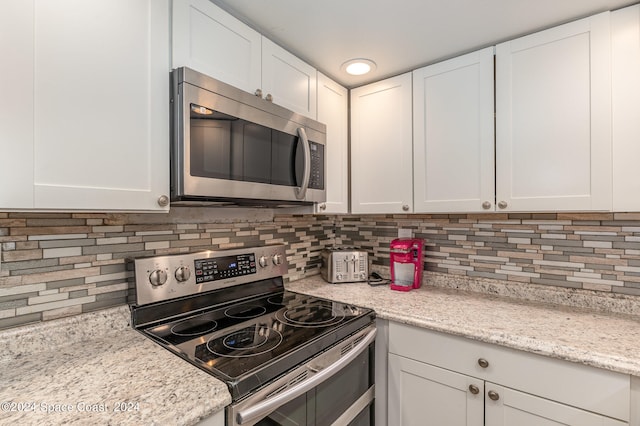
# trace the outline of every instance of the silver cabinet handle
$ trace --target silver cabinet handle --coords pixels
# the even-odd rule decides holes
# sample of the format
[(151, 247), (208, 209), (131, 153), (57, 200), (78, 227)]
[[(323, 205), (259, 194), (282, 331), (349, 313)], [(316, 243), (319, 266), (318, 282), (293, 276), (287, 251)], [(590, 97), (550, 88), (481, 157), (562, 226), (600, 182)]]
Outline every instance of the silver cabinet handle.
[(498, 207), (501, 209), (503, 209), (507, 208), (508, 205), (507, 202), (503, 201), (501, 201), (498, 203)]
[(367, 349), (371, 342), (375, 341), (376, 333), (376, 329), (372, 329), (365, 337), (365, 338), (344, 356), (334, 363), (328, 366), (310, 378), (270, 398), (237, 413), (236, 417), (237, 423), (241, 425), (262, 417), (310, 390), (340, 371)]
[(491, 207), (491, 202), (487, 201), (486, 201), (482, 203), (482, 208), (486, 210), (490, 209)]
[(488, 394), (489, 398), (494, 401), (500, 400), (499, 399), (500, 397), (498, 393), (494, 391), (489, 391)]
[(267, 94), (265, 98), (265, 100), (269, 102), (273, 102), (273, 96), (271, 94)]
[(161, 195), (157, 200), (157, 204), (161, 207), (166, 207), (169, 203), (169, 197), (165, 195)]
[(263, 94), (262, 90), (258, 88), (254, 93), (255, 96), (262, 98)]
[(489, 366), (489, 362), (485, 359), (482, 358), (478, 359), (478, 364), (483, 368), (487, 368)]
[(409, 207), (410, 209), (409, 205), (406, 204), (402, 206), (402, 210), (405, 211), (409, 211)]
[(323, 211), (326, 210), (327, 207), (325, 203), (321, 203), (319, 206), (319, 209)]
[(468, 389), (472, 394), (477, 395), (479, 392), (479, 388), (475, 385), (471, 384), (473, 385), (469, 385)]
[(301, 127), (296, 130), (302, 143), (304, 156), (304, 173), (302, 182), (300, 187), (296, 188), (295, 194), (297, 199), (303, 200), (305, 198), (309, 183), (310, 179), (311, 169), (311, 162), (310, 145), (304, 128)]

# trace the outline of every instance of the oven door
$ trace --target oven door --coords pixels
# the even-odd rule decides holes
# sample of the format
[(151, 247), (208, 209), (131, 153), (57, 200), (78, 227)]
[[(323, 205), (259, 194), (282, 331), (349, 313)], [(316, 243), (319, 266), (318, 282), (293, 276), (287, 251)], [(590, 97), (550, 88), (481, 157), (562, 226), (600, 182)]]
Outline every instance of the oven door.
[(253, 394), (227, 408), (227, 425), (270, 425), (373, 425), (374, 377), (374, 347), (376, 331), (375, 326), (371, 325), (346, 339), (299, 367)]

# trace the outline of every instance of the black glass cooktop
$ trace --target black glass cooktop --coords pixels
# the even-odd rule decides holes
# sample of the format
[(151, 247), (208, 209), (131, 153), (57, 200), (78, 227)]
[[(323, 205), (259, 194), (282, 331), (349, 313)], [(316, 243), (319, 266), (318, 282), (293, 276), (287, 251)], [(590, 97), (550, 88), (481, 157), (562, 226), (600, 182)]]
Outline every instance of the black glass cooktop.
[(371, 310), (290, 292), (283, 291), (187, 316), (141, 330), (170, 350), (227, 383), (234, 399), (239, 398), (269, 380), (285, 372), (351, 334), (368, 325), (375, 317)]

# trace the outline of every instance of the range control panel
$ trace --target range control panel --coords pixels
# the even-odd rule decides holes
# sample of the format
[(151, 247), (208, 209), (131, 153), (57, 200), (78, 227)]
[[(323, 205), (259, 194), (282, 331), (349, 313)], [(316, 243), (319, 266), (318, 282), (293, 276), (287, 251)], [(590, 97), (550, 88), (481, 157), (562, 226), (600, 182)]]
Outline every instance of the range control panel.
[(196, 294), (208, 291), (285, 275), (288, 269), (284, 245), (271, 245), (267, 246), (224, 250), (207, 251), (194, 253), (142, 258), (133, 260), (136, 300), (137, 306)]
[(240, 255), (220, 257), (209, 259), (197, 259), (194, 263), (194, 267), (196, 279), (196, 283), (208, 282), (227, 278), (243, 276), (257, 273), (255, 254), (238, 254)]

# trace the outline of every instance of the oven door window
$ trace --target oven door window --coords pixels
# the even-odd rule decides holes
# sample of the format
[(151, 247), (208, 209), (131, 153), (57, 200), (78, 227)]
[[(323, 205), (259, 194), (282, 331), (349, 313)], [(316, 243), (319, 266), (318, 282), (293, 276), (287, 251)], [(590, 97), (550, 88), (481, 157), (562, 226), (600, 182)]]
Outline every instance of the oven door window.
[(292, 135), (200, 106), (191, 103), (190, 126), (190, 172), (192, 176), (281, 185), (294, 187), (299, 185), (303, 178), (304, 158), (302, 146), (297, 135)]

